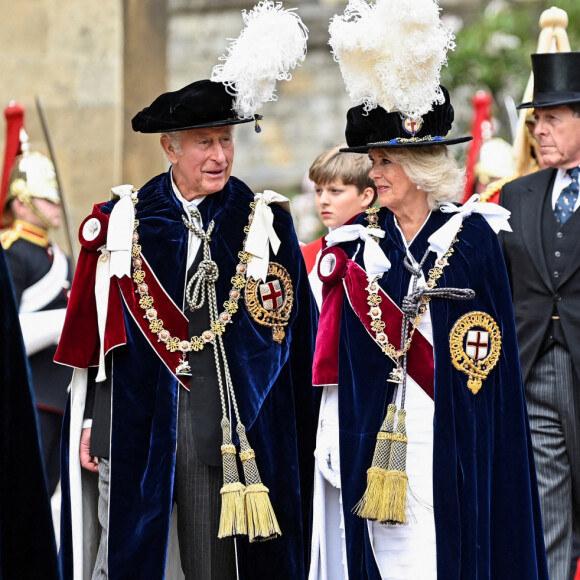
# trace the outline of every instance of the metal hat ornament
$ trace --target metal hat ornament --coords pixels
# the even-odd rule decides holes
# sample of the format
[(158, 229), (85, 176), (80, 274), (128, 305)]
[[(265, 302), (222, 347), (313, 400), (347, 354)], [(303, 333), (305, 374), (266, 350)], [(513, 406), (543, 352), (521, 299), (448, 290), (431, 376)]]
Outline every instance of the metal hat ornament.
[(439, 16), (439, 6), (435, 0), (415, 0), (404, 7), (396, 0), (378, 0), (370, 5), (364, 0), (350, 0), (343, 14), (332, 18), (329, 28), (331, 50), (339, 66), (350, 98), (356, 106), (348, 111), (346, 136), (349, 147), (343, 151), (364, 152), (376, 147), (403, 147), (458, 143), (470, 140), (470, 137), (444, 139), (452, 125), (454, 114), (447, 91), (439, 84), (441, 67), (447, 63), (447, 51), (455, 48), (454, 38), (450, 30), (443, 26)]

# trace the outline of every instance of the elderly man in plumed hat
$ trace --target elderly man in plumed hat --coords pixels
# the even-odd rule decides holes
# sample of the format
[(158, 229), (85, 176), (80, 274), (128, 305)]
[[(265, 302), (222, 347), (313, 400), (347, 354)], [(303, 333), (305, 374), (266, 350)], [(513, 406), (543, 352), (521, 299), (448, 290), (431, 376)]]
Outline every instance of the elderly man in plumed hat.
[[(176, 504), (180, 564), (186, 579), (302, 579), (306, 574), (308, 524), (315, 432), (315, 400), (310, 379), (316, 311), (286, 198), (272, 191), (254, 194), (246, 184), (231, 175), (234, 157), (234, 125), (258, 120), (235, 112), (233, 92), (221, 82), (202, 80), (160, 96), (131, 120), (134, 131), (160, 134), (160, 144), (172, 167), (137, 190), (131, 184), (113, 188), (114, 200), (97, 206), (80, 227), (81, 253), (57, 360), (75, 368), (69, 409), (65, 419), (67, 476), (63, 476), (63, 510), (62, 561), (65, 578), (165, 578)], [(101, 527), (98, 545), (86, 531), (97, 516)], [(91, 491), (98, 479), (98, 503), (88, 504)]]
[(580, 52), (533, 54), (534, 94), (532, 101), (520, 104), (518, 108), (534, 108), (534, 134), (547, 169), (513, 181), (503, 187), (499, 203), (510, 210), (513, 233), (504, 233), (502, 243), (512, 289), (521, 361), (537, 471), (550, 576), (552, 580), (568, 579), (573, 529), (580, 526), (580, 257), (578, 250), (580, 239), (580, 218), (578, 192), (580, 152)]

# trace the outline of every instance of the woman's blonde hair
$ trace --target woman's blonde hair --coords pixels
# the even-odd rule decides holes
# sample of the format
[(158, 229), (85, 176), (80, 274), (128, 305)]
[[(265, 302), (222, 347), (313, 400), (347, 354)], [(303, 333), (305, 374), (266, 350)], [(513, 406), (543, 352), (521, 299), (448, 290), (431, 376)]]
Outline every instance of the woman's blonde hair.
[(463, 195), (465, 179), (465, 170), (459, 167), (456, 160), (445, 145), (436, 145), (427, 147), (391, 148), (382, 150), (389, 159), (401, 165), (408, 178), (427, 193), (427, 201), (431, 210), (436, 210), (445, 202), (459, 202)]

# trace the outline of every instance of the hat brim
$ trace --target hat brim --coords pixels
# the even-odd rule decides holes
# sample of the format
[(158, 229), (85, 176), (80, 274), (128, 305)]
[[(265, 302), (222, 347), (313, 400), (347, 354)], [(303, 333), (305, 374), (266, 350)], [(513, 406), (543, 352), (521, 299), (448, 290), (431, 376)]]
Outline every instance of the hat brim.
[(384, 149), (399, 148), (420, 147), (424, 147), (442, 145), (451, 145), (471, 141), (474, 137), (468, 136), (448, 139), (441, 138), (437, 140), (423, 141), (410, 141), (393, 140), (382, 142), (370, 143), (364, 146), (358, 146), (345, 148), (341, 148), (339, 152), (366, 153), (372, 149)]
[(579, 96), (572, 98), (559, 99), (550, 101), (534, 101), (523, 103), (517, 106), (516, 109), (521, 110), (521, 109), (538, 108), (543, 108), (554, 107), (562, 105), (571, 104), (580, 102), (580, 94)]
[(256, 119), (252, 118), (244, 119), (234, 118), (223, 120), (177, 127), (168, 127), (145, 131), (139, 130), (136, 132), (147, 133), (166, 133), (206, 128), (219, 127), (251, 122), (252, 122)]

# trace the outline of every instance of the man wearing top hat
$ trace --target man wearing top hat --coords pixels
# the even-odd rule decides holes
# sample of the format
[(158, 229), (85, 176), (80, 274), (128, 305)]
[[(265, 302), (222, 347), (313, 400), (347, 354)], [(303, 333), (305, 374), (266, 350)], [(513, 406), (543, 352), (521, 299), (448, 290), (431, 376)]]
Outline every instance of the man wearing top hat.
[(521, 104), (518, 108), (534, 108), (535, 134), (542, 157), (548, 168), (505, 184), (501, 192), (500, 204), (510, 210), (513, 233), (503, 233), (502, 244), (510, 280), (515, 313), (523, 378), (524, 378), (541, 502), (545, 539), (551, 580), (565, 580), (569, 575), (573, 528), (580, 525), (580, 254), (580, 218), (578, 192), (580, 156), (580, 52), (533, 54), (534, 96), (532, 101)]
[[(97, 206), (80, 227), (81, 253), (57, 360), (75, 368), (65, 426), (66, 447), (63, 482), (63, 526), (61, 558), (65, 578), (135, 578), (164, 579), (175, 504), (181, 568), (186, 579), (292, 579), (305, 577), (315, 421), (311, 371), (316, 310), (285, 198), (271, 191), (254, 195), (247, 185), (231, 175), (234, 156), (233, 126), (253, 119), (242, 118), (232, 109), (233, 98), (221, 83), (203, 80), (162, 95), (131, 120), (134, 131), (160, 134), (160, 144), (172, 167), (137, 190), (129, 185), (113, 188), (114, 200)], [(86, 534), (98, 514), (101, 529), (98, 543)], [(98, 513), (95, 494), (89, 510), (87, 501), (97, 480), (99, 486)]]

